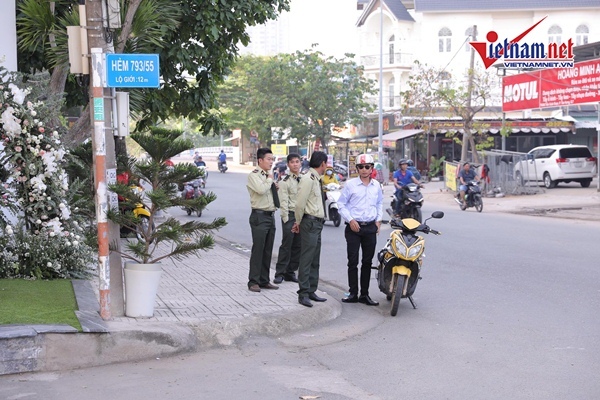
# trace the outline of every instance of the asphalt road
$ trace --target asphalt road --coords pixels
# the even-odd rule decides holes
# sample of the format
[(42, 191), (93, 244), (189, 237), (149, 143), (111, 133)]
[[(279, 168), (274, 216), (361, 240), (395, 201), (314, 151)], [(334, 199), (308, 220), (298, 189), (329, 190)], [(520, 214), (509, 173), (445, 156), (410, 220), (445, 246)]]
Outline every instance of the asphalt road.
[[(427, 237), (427, 247), (422, 279), (414, 297), (419, 308), (415, 310), (404, 300), (396, 317), (389, 316), (389, 304), (372, 281), (371, 296), (382, 303), (378, 308), (357, 304), (345, 305), (341, 317), (324, 326), (280, 338), (251, 338), (235, 347), (139, 363), (114, 365), (69, 372), (0, 377), (0, 399), (118, 399), (135, 398), (158, 399), (296, 399), (302, 396), (318, 396), (322, 399), (592, 399), (600, 396), (600, 317), (600, 272), (598, 268), (600, 223), (493, 213), (461, 212), (457, 207), (444, 209), (445, 219), (429, 221), (444, 235)], [(220, 197), (203, 215), (202, 220), (225, 215), (230, 224), (218, 234), (244, 247), (250, 247), (249, 205), (244, 173), (213, 174), (207, 186)], [(346, 287), (344, 227), (325, 226), (323, 237), (322, 279), (333, 285), (326, 290), (340, 299)], [(390, 229), (386, 225), (379, 238), (381, 244), (387, 237)], [(437, 208), (425, 202), (424, 216)]]

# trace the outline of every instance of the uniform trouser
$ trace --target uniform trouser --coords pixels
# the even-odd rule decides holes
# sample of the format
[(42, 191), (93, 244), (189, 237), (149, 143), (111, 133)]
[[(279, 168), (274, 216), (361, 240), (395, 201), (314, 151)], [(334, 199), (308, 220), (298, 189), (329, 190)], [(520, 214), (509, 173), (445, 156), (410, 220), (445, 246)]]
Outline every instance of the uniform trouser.
[(359, 250), (362, 249), (362, 255), (360, 279), (360, 296), (368, 296), (371, 273), (372, 260), (374, 256), (377, 240), (377, 225), (374, 223), (362, 226), (361, 224), (359, 232), (352, 231), (349, 225), (346, 226), (345, 233), (345, 237), (347, 242), (348, 270), (349, 294), (357, 295), (359, 291), (358, 265), (359, 259)]
[(262, 286), (269, 283), (269, 274), (273, 247), (275, 235), (275, 220), (273, 215), (262, 214), (252, 212), (249, 218), (253, 242), (251, 252), (248, 282), (249, 287), (255, 284)]
[(290, 231), (295, 222), (294, 212), (290, 212), (288, 221), (284, 223), (282, 220), (282, 242), (279, 248), (276, 268), (275, 277), (291, 278), (298, 269), (301, 250), (301, 238), (300, 233), (296, 234)]
[(320, 261), (321, 241), (321, 233), (323, 226), (323, 222), (311, 219), (303, 218), (300, 224), (301, 246), (301, 252), (298, 271), (299, 289), (297, 292), (300, 297), (307, 297), (310, 293), (314, 293), (317, 289), (318, 285)]

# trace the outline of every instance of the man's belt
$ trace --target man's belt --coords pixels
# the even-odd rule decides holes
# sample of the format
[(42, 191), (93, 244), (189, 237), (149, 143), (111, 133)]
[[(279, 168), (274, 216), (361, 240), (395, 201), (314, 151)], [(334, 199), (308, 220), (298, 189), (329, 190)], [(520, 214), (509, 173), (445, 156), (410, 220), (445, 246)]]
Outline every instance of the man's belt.
[(319, 222), (324, 223), (324, 218), (317, 217), (312, 215), (304, 214), (303, 217), (303, 219), (307, 219), (314, 220)]
[(271, 216), (273, 215), (275, 211), (269, 211), (257, 209), (252, 209), (252, 213), (263, 214)]
[(373, 224), (377, 221), (373, 220), (371, 221), (356, 221), (360, 226), (364, 226), (368, 225)]

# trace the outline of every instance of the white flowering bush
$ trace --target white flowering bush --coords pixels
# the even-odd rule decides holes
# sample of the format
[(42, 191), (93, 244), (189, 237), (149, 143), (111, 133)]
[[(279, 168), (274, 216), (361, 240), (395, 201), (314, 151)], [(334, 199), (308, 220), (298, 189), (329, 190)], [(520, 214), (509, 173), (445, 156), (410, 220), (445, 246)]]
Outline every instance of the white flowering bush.
[(69, 188), (67, 176), (63, 168), (66, 151), (61, 144), (58, 131), (46, 129), (46, 118), (50, 115), (39, 115), (38, 110), (48, 110), (44, 102), (29, 99), (30, 89), (26, 88), (4, 70), (0, 70), (0, 164), (8, 174), (2, 183), (0, 206), (3, 202), (17, 209), (18, 226), (14, 227), (8, 224), (6, 218), (0, 218), (0, 224), (4, 253), (0, 258), (0, 276), (29, 276), (39, 278), (67, 277), (78, 274), (89, 266), (91, 250), (87, 245), (81, 245), (79, 251), (72, 252), (74, 239), (83, 230), (76, 219), (72, 217), (71, 209), (66, 199)]

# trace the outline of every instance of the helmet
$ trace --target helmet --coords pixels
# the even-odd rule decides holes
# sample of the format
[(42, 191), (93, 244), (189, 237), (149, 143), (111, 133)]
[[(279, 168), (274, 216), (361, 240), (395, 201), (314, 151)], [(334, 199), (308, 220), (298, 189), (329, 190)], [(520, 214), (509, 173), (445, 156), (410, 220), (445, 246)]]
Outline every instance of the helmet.
[(354, 162), (358, 165), (363, 164), (374, 164), (374, 160), (372, 156), (367, 154), (361, 154), (356, 158), (356, 162)]
[(401, 159), (398, 164), (398, 165), (407, 164), (408, 166), (409, 162), (408, 164), (408, 160), (405, 159)]

